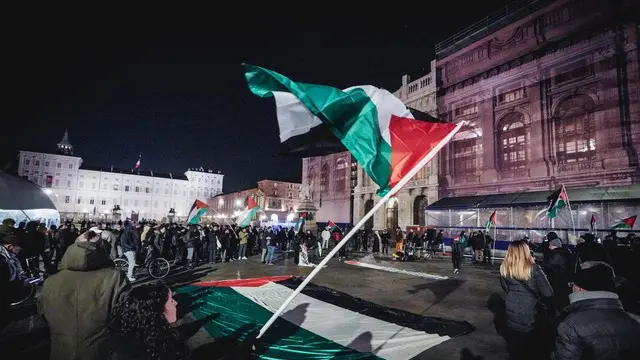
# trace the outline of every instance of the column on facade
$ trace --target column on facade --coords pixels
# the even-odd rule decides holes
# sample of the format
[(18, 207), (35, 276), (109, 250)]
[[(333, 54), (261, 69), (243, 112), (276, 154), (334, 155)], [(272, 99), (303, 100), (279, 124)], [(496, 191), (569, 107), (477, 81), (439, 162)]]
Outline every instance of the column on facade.
[(477, 103), (479, 117), (477, 126), (482, 130), (482, 167), (480, 170), (480, 179), (482, 183), (494, 183), (498, 176), (498, 173), (495, 161), (495, 141), (493, 97), (491, 91), (487, 91), (479, 99)]
[[(529, 176), (534, 178), (547, 176), (547, 168), (544, 162), (544, 155), (543, 138), (545, 135), (542, 129), (548, 129), (548, 125), (542, 123), (544, 117), (543, 112), (537, 109), (544, 108), (542, 105), (543, 100), (540, 96), (540, 88), (545, 82), (538, 76), (532, 75), (529, 83), (527, 83), (525, 89), (526, 95), (530, 100), (528, 104), (528, 114), (524, 114), (524, 120), (528, 122), (527, 142), (529, 146), (527, 146), (528, 152), (528, 160)], [(540, 74), (540, 69), (537, 68), (538, 64), (533, 66), (537, 67), (532, 72), (535, 74)], [(523, 69), (525, 72), (529, 69)], [(546, 91), (541, 92), (546, 94)]]
[(354, 202), (353, 207), (353, 224), (357, 223), (362, 217), (361, 207), (363, 202), (360, 194), (354, 194), (353, 199)]
[(409, 225), (414, 225), (413, 212), (413, 203), (414, 197), (410, 194), (409, 189), (404, 189), (399, 192), (397, 197), (398, 205), (398, 226), (404, 229)]
[(363, 181), (363, 170), (359, 163), (357, 166), (357, 186), (358, 188), (362, 188), (364, 186)]

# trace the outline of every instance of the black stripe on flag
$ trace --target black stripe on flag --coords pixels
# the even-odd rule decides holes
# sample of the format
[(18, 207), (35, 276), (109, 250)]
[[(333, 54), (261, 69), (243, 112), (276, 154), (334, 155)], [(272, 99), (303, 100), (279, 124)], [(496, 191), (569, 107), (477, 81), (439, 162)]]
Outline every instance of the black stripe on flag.
[[(323, 124), (313, 127), (309, 132), (291, 137), (281, 144), (279, 152), (275, 155), (285, 157), (291, 156), (304, 158), (307, 157), (322, 156), (348, 150), (335, 135), (330, 131), (328, 127)], [(415, 119), (432, 122), (444, 122), (435, 118), (430, 115), (412, 108), (409, 109)]]
[[(429, 316), (425, 316), (412, 313), (375, 304), (338, 291), (310, 283), (302, 290), (303, 294), (316, 299), (345, 309), (383, 321), (418, 331), (423, 331), (429, 334), (436, 334), (443, 336), (455, 337), (469, 333), (476, 329), (473, 325), (465, 321), (458, 321)], [(278, 284), (282, 285), (294, 290), (301, 284), (302, 278), (293, 278), (278, 282)]]

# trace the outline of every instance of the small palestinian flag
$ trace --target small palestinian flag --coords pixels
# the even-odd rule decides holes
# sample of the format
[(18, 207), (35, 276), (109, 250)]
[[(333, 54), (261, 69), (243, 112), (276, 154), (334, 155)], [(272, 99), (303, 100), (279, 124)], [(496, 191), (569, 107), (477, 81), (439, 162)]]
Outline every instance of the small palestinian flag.
[(338, 227), (333, 221), (329, 220), (327, 224), (327, 227), (330, 229), (328, 230), (332, 232), (336, 229), (340, 229)]
[(192, 315), (196, 320), (208, 320), (203, 327), (207, 334), (199, 334), (204, 343), (206, 335), (217, 343), (226, 345), (216, 347), (217, 355), (226, 358), (299, 359), (331, 359), (340, 360), (363, 359), (409, 359), (421, 355), (431, 348), (450, 339), (473, 331), (474, 327), (467, 322), (419, 315), (374, 304), (328, 288), (309, 283), (276, 321), (271, 329), (259, 339), (255, 340), (257, 333), (262, 326), (303, 280), (288, 276), (205, 282), (186, 286), (177, 290), (176, 299), (180, 305), (191, 303)]
[(636, 215), (623, 219), (619, 222), (615, 224), (610, 228), (614, 230), (621, 229), (632, 229), (636, 221), (637, 217), (637, 215)]
[(383, 196), (401, 180), (424, 159), (432, 159), (462, 127), (462, 123), (456, 124), (442, 122), (432, 117), (417, 119), (402, 101), (388, 91), (370, 85), (356, 86), (341, 90), (330, 86), (295, 82), (283, 75), (271, 70), (252, 65), (245, 65), (245, 77), (251, 92), (262, 98), (274, 97), (281, 143), (312, 144), (318, 142), (317, 132), (327, 133), (321, 128), (327, 128), (357, 160), (370, 178), (379, 186), (378, 195)]
[(590, 221), (590, 231), (593, 235), (594, 234), (597, 232), (597, 225), (596, 218), (595, 214), (592, 214)]
[(199, 200), (195, 200), (189, 212), (188, 217), (188, 221), (187, 219), (188, 224), (198, 224), (200, 218), (209, 208), (209, 206), (205, 203)]
[(141, 158), (140, 156), (134, 167), (134, 169), (139, 169), (141, 165)]
[(306, 216), (307, 216), (306, 212), (300, 215), (295, 225), (294, 230), (296, 234), (298, 233), (304, 224), (304, 223), (306, 220)]
[(255, 215), (260, 208), (252, 197), (248, 197), (247, 205), (245, 208), (236, 220), (236, 224), (237, 224), (241, 227), (246, 227), (250, 225)]
[(487, 221), (486, 220), (485, 227), (485, 233), (487, 233), (492, 229), (490, 228), (495, 227), (496, 223), (496, 219), (497, 215), (495, 210)]
[(554, 192), (551, 196), (547, 199), (551, 201), (547, 211), (547, 216), (550, 220), (557, 216), (557, 211), (565, 207), (569, 204), (569, 199), (563, 184), (559, 189)]

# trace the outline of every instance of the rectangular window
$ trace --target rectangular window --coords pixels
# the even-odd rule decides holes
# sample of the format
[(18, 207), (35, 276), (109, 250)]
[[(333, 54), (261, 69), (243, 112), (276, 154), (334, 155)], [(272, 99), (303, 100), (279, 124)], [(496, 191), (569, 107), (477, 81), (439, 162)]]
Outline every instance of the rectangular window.
[(68, 203), (66, 204), (70, 203), (70, 196), (65, 196), (65, 203)]
[(46, 175), (45, 187), (47, 188), (51, 188), (53, 184), (53, 176), (49, 175), (47, 177)]

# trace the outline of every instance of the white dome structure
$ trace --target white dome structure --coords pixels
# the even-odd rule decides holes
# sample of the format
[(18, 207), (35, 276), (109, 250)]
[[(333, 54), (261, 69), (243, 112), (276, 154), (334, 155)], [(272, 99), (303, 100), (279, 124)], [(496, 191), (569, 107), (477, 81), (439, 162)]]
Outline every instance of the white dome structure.
[(0, 171), (0, 221), (9, 218), (14, 219), (16, 222), (37, 220), (50, 226), (51, 225), (59, 225), (60, 221), (60, 215), (54, 204), (40, 187), (29, 181), (13, 175)]

